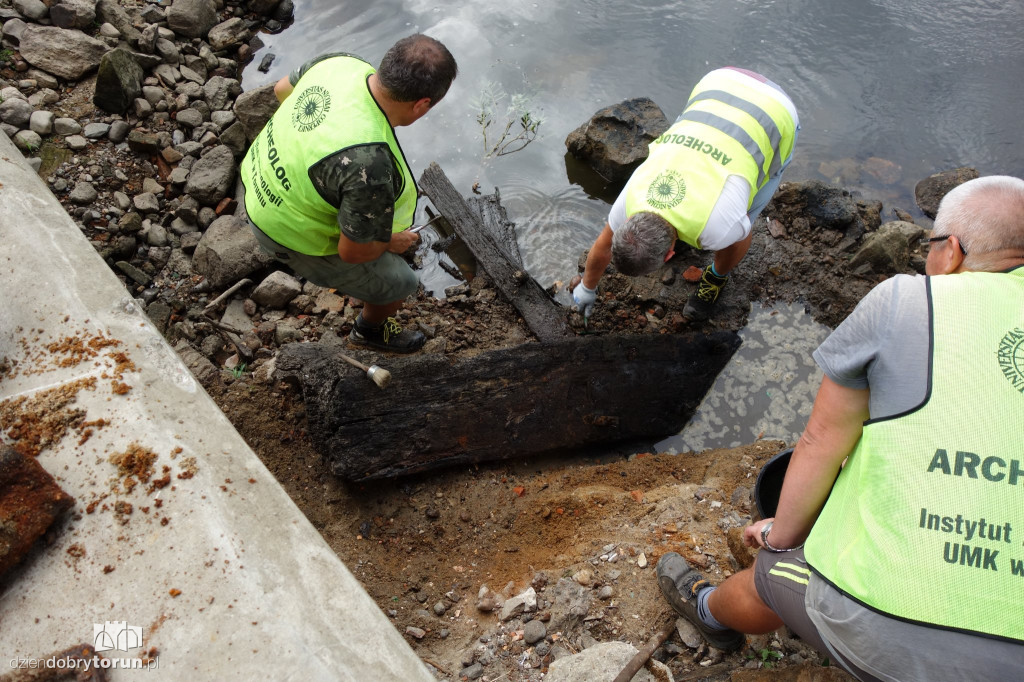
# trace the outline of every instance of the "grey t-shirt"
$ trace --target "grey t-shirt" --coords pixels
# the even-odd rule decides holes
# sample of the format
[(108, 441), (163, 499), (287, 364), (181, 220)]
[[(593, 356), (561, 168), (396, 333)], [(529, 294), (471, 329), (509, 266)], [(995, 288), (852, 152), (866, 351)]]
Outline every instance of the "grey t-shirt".
[[(958, 682), (977, 679), (1024, 679), (1024, 646), (961, 633), (906, 623), (883, 615), (862, 606), (840, 593), (812, 572), (804, 600), (809, 616), (826, 642), (859, 667), (885, 681), (914, 680)], [(895, 415), (918, 406), (927, 397), (930, 338), (926, 276), (897, 275), (874, 288), (839, 327), (813, 352), (814, 359), (830, 379), (843, 386), (861, 389), (870, 387), (869, 414), (874, 419)]]

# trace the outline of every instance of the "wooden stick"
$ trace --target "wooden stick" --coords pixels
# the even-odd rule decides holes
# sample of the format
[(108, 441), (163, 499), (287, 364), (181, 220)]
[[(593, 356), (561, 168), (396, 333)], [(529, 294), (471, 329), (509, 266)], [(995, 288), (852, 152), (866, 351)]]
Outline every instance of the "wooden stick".
[(629, 682), (639, 671), (643, 667), (654, 652), (673, 632), (675, 625), (675, 618), (671, 618), (644, 646), (629, 662), (623, 670), (614, 678), (613, 682)]
[(219, 296), (205, 306), (204, 312), (211, 310), (218, 304), (244, 286), (253, 283), (247, 278), (239, 281)]
[(368, 366), (351, 357), (341, 353), (337, 353), (341, 358), (350, 364), (364, 371), (366, 375), (370, 379), (383, 390), (387, 387), (391, 380), (391, 373), (387, 370), (376, 365)]

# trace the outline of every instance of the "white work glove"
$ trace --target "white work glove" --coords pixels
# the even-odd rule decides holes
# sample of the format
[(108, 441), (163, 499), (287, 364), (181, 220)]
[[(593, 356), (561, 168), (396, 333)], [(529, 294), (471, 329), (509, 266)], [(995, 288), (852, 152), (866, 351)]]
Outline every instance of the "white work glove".
[(581, 281), (573, 291), (572, 296), (575, 303), (579, 308), (585, 318), (589, 317), (593, 310), (594, 305), (596, 301), (596, 289), (591, 289), (585, 286)]

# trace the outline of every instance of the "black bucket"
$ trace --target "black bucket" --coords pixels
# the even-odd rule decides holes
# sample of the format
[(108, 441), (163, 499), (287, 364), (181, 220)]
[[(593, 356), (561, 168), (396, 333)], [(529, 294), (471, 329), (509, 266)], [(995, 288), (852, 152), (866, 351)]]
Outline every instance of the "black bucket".
[(788, 448), (781, 451), (769, 460), (760, 471), (755, 484), (754, 495), (756, 507), (761, 518), (767, 518), (775, 516), (782, 488), (783, 481), (794, 448)]

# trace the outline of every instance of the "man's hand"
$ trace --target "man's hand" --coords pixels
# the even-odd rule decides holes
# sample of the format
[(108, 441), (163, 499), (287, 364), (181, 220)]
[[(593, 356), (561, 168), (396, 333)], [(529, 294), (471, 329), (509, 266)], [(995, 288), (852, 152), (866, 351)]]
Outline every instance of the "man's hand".
[(420, 241), (420, 235), (409, 230), (404, 231), (392, 234), (387, 250), (394, 253), (399, 254), (405, 253), (407, 250)]
[(585, 318), (588, 318), (592, 313), (594, 305), (596, 301), (596, 289), (591, 289), (585, 286), (581, 280), (572, 293), (573, 299), (576, 305), (578, 305)]
[(744, 529), (743, 536), (744, 544), (749, 547), (754, 548), (763, 548), (764, 545), (762, 541), (761, 532), (764, 526), (768, 523), (774, 521), (774, 517), (761, 520), (748, 526)]

